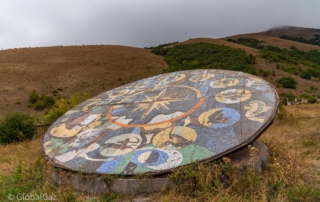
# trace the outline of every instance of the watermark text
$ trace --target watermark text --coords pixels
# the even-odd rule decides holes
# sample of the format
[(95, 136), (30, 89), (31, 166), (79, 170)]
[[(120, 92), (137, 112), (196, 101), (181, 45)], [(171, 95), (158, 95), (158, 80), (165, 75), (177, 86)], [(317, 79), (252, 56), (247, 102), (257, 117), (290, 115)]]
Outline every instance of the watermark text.
[(56, 201), (57, 199), (56, 195), (52, 194), (41, 194), (43, 193), (37, 194), (30, 194), (20, 193), (18, 194), (9, 194), (8, 197), (9, 200), (27, 201)]

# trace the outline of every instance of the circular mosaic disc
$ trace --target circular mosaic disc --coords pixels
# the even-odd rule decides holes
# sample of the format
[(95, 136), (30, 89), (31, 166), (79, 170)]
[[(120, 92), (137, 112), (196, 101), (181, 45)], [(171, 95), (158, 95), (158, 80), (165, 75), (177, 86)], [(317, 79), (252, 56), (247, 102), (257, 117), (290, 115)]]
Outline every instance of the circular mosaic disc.
[(56, 166), (67, 169), (87, 173), (132, 175), (144, 173), (155, 174), (166, 172), (173, 168), (199, 161), (208, 161), (216, 159), (250, 143), (260, 135), (273, 122), (279, 103), (279, 98), (274, 87), (262, 79), (255, 76), (239, 72), (219, 70), (191, 70), (164, 74), (141, 80), (122, 86), (101, 94), (80, 104), (59, 118), (49, 129), (43, 137), (42, 151), (46, 158)]

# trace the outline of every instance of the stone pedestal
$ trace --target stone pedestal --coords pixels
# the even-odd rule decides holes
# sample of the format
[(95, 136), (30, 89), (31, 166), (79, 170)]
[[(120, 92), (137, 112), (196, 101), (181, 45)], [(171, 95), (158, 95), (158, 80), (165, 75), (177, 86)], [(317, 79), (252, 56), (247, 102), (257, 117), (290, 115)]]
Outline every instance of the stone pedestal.
[[(75, 190), (80, 192), (84, 192), (92, 194), (101, 194), (113, 192), (120, 193), (144, 193), (157, 192), (169, 187), (170, 183), (168, 177), (158, 177), (142, 179), (103, 179), (103, 177), (87, 175), (83, 175), (74, 173), (62, 174), (55, 173), (52, 174), (52, 178), (55, 183), (59, 185), (69, 185)], [(230, 154), (226, 156), (225, 160), (227, 161), (231, 160), (234, 166), (240, 169), (249, 169), (253, 167), (259, 171), (263, 170), (263, 165), (267, 163), (268, 157), (268, 150), (267, 146), (259, 141), (256, 141), (248, 147), (245, 147)]]

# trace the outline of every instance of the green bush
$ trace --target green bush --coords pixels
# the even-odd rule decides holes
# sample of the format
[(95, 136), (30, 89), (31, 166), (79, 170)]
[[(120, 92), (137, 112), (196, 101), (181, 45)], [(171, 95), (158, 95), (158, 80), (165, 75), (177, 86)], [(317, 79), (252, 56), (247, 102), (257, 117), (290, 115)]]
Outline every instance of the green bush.
[(317, 101), (317, 99), (310, 95), (304, 93), (300, 95), (300, 98), (304, 98), (308, 99), (308, 103), (316, 103)]
[(65, 99), (61, 98), (60, 100), (56, 102), (54, 106), (42, 119), (42, 123), (45, 124), (49, 125), (53, 123), (66, 112), (70, 109), (67, 104), (67, 101)]
[(285, 105), (287, 105), (287, 99), (290, 103), (291, 102), (295, 101), (295, 96), (290, 92), (286, 94), (280, 94), (280, 104)]
[(299, 75), (301, 69), (302, 68), (296, 65), (290, 64), (291, 65), (284, 66), (283, 65), (282, 70), (287, 72), (291, 74)]
[(4, 120), (0, 124), (0, 143), (4, 144), (11, 143), (19, 141), (26, 139), (31, 139), (34, 135), (36, 133), (37, 127), (35, 124), (35, 119), (33, 116), (29, 115), (19, 112), (13, 112), (11, 113), (7, 113), (5, 116)]
[(261, 73), (263, 77), (266, 77), (270, 75), (270, 72), (267, 70), (259, 69), (259, 73)]
[(44, 103), (46, 107), (53, 106), (55, 103), (55, 101), (53, 97), (46, 95), (45, 95), (42, 100), (43, 100)]
[(37, 102), (36, 101), (39, 99), (39, 96), (35, 90), (33, 90), (29, 96), (29, 102), (33, 104)]
[(310, 80), (312, 78), (310, 77), (315, 77), (320, 78), (320, 69), (310, 68), (312, 67), (306, 67), (308, 68), (304, 68), (301, 73), (300, 76), (302, 78)]
[(239, 39), (231, 41), (229, 42), (232, 42), (240, 44), (251, 47), (257, 49), (263, 49), (264, 47), (264, 46), (260, 44), (264, 41), (260, 41), (256, 39), (252, 38), (239, 38)]
[(168, 51), (168, 49), (163, 47), (157, 47), (155, 48), (151, 51), (151, 52), (158, 55), (166, 55), (166, 54)]
[(34, 102), (34, 109), (38, 110), (42, 110), (46, 108), (46, 106), (44, 102), (42, 100), (38, 100), (35, 104)]
[(293, 77), (289, 76), (287, 77), (283, 77), (277, 80), (276, 82), (280, 84), (283, 88), (289, 88), (296, 89), (296, 85), (297, 83), (295, 79)]
[(62, 98), (56, 102), (55, 103), (53, 107), (49, 110), (47, 114), (43, 116), (42, 121), (43, 124), (47, 124), (49, 125), (53, 123), (60, 117), (69, 110), (76, 106), (82, 102), (90, 98), (91, 96), (90, 94), (86, 93), (80, 94), (77, 92), (73, 94), (72, 94), (68, 100), (66, 100)]
[(34, 89), (29, 96), (29, 103), (30, 107), (32, 107), (37, 110), (42, 110), (46, 108), (54, 105), (55, 101), (53, 97), (51, 96), (46, 95), (45, 93), (41, 93), (40, 97), (37, 92)]
[(314, 92), (318, 90), (318, 88), (312, 85), (311, 87), (310, 85), (310, 91)]
[(300, 73), (300, 77), (306, 79), (310, 80), (311, 78), (311, 72), (306, 70), (304, 70)]

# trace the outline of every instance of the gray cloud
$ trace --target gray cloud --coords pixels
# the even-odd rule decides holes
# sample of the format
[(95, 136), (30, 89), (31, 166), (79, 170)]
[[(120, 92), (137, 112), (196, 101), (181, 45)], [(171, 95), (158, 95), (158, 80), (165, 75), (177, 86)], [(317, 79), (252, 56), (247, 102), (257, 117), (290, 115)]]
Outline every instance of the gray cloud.
[(210, 37), (215, 38), (244, 33), (264, 31), (275, 26), (286, 25), (316, 28), (320, 28), (319, 18), (320, 1), (316, 0), (301, 1), (297, 0), (270, 0), (266, 1), (258, 0), (226, 0), (222, 1), (214, 0), (177, 0), (173, 1), (167, 0), (158, 1), (142, 0), (120, 0), (116, 1), (110, 0), (106, 1), (102, 0), (89, 1), (83, 0), (73, 0), (67, 1), (63, 0), (47, 1), (23, 0), (25, 1), (0, 1), (0, 49), (23, 47), (94, 44), (115, 44), (140, 47), (157, 45), (163, 43), (186, 40), (190, 38), (203, 37)]

